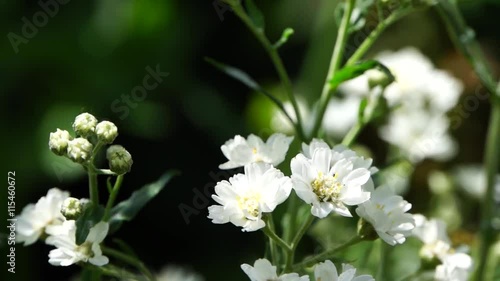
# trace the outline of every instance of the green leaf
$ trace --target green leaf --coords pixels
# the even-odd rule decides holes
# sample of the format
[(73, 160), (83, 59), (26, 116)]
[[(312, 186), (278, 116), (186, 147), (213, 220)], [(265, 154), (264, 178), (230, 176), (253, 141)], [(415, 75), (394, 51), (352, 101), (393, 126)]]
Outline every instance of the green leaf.
[(85, 205), (82, 215), (76, 220), (76, 235), (75, 237), (77, 246), (85, 242), (91, 228), (96, 224), (101, 221), (104, 213), (104, 207), (100, 205), (96, 205), (90, 202)]
[(264, 31), (265, 23), (264, 17), (262, 13), (257, 7), (253, 1), (254, 0), (245, 0), (246, 7), (248, 12), (248, 14), (252, 20), (252, 21), (256, 27)]
[(368, 70), (376, 68), (385, 73), (391, 81), (394, 81), (395, 79), (390, 70), (379, 62), (374, 60), (371, 60), (359, 63), (349, 66), (347, 66), (339, 70), (330, 81), (331, 86), (334, 88), (338, 87), (342, 83), (349, 80), (353, 79), (361, 75)]
[(294, 30), (291, 28), (286, 28), (283, 32), (279, 40), (274, 44), (273, 43), (273, 48), (277, 49), (279, 48), (287, 42), (290, 36), (294, 34)]
[(160, 179), (155, 182), (148, 184), (144, 186), (140, 189), (136, 191), (126, 200), (119, 203), (119, 204), (112, 208), (111, 212), (111, 216), (109, 221), (110, 225), (110, 233), (112, 233), (119, 229), (122, 222), (132, 220), (143, 207), (159, 193), (172, 178), (180, 173), (177, 171), (169, 171), (163, 175)]

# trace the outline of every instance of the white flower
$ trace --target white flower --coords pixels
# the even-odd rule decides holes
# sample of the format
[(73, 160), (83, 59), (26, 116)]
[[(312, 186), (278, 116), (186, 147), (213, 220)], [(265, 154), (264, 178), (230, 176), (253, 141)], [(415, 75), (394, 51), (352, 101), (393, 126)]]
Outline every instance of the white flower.
[(371, 224), (380, 238), (390, 245), (401, 244), (405, 242), (407, 236), (411, 235), (411, 230), (415, 227), (415, 223), (411, 214), (405, 213), (411, 209), (411, 205), (400, 196), (394, 194), (392, 190), (385, 186), (383, 186), (376, 189), (372, 192), (370, 200), (362, 204), (356, 209), (356, 213), (363, 219)]
[[(486, 187), (487, 181), (486, 176), (486, 172), (482, 166), (473, 164), (472, 164), (458, 166), (454, 171), (453, 174), (455, 178), (457, 185), (465, 191), (476, 199), (482, 199), (486, 191)], [(500, 175), (497, 175), (495, 187), (494, 197), (497, 202), (500, 202)]]
[(99, 222), (91, 228), (87, 237), (84, 243), (80, 245), (76, 245), (76, 226), (74, 220), (70, 220), (57, 227), (53, 227), (47, 232), (51, 235), (46, 240), (47, 244), (57, 247), (57, 249), (51, 250), (49, 254), (49, 263), (56, 266), (68, 266), (80, 262), (89, 262), (94, 265), (101, 266), (106, 264), (110, 261), (107, 257), (102, 255), (100, 244), (105, 238), (109, 229), (109, 224), (105, 222)]
[(255, 261), (253, 268), (250, 264), (242, 264), (241, 268), (250, 279), (252, 281), (310, 281), (309, 277), (305, 275), (301, 277), (296, 273), (291, 273), (282, 275), (278, 277), (276, 270), (278, 269), (274, 266), (266, 259), (259, 259)]
[(346, 205), (357, 205), (367, 201), (370, 197), (370, 193), (365, 190), (364, 185), (370, 185), (371, 181), (371, 174), (366, 165), (371, 166), (371, 159), (367, 160), (356, 156), (353, 151), (338, 147), (330, 149), (327, 144), (321, 141), (315, 140), (309, 145), (303, 145), (304, 154), (301, 153), (292, 159), (291, 164), (293, 187), (299, 197), (307, 203), (312, 205), (311, 213), (320, 218), (324, 218), (333, 211), (343, 216), (351, 217), (352, 216)]
[(252, 163), (245, 166), (245, 173), (236, 175), (230, 178), (229, 181), (222, 181), (218, 183), (215, 188), (216, 195), (211, 196), (219, 205), (214, 205), (209, 207), (209, 217), (213, 223), (222, 224), (230, 222), (237, 226), (243, 227), (241, 231), (255, 231), (265, 226), (265, 222), (262, 219), (262, 214), (272, 212), (276, 207), (287, 199), (291, 191), (292, 187), (290, 178), (284, 176), (283, 173), (269, 164), (261, 163)]
[(67, 149), (68, 156), (71, 160), (77, 163), (83, 163), (89, 160), (92, 154), (93, 148), (93, 146), (87, 139), (83, 138), (76, 138), (68, 142), (68, 151)]
[(344, 137), (353, 125), (357, 123), (358, 117), (358, 113), (359, 105), (361, 101), (361, 97), (352, 96), (348, 96), (342, 99), (338, 98), (332, 98), (329, 103), (325, 112), (325, 115), (323, 119), (323, 127), (328, 134), (339, 138)]
[(104, 143), (109, 144), (113, 142), (118, 135), (118, 130), (115, 124), (111, 122), (107, 121), (102, 121), (96, 125), (95, 133), (96, 133), (98, 140), (103, 142)]
[(293, 137), (288, 137), (281, 133), (277, 133), (270, 136), (265, 144), (259, 137), (252, 134), (246, 139), (238, 135), (221, 146), (221, 149), (224, 155), (229, 161), (219, 166), (220, 169), (230, 169), (240, 167), (250, 163), (261, 162), (267, 163), (276, 166), (283, 162)]
[(314, 272), (316, 281), (373, 281), (375, 280), (372, 276), (368, 275), (362, 275), (355, 277), (356, 269), (352, 266), (348, 264), (342, 264), (342, 272), (339, 276), (335, 266), (330, 260), (326, 260), (326, 261), (322, 263), (318, 263), (315, 267)]
[(185, 268), (176, 266), (172, 266), (170, 265), (168, 266), (163, 268), (156, 276), (156, 280), (159, 281), (203, 281), (204, 279), (202, 276)]
[(17, 229), (16, 227), (17, 234), (16, 239), (18, 243), (24, 243), (25, 246), (32, 244), (37, 241), (40, 236), (45, 232), (45, 228), (51, 225), (60, 225), (65, 219), (61, 213), (61, 207), (64, 200), (69, 197), (69, 192), (64, 192), (56, 188), (53, 188), (48, 191), (47, 195), (39, 199), (36, 204), (28, 204), (17, 218)]
[(448, 160), (456, 154), (457, 150), (457, 146), (455, 142), (448, 133), (449, 122), (445, 115), (431, 114), (425, 111), (413, 110), (408, 110), (403, 108), (399, 108), (389, 116), (389, 123), (378, 131), (381, 138), (401, 149), (402, 153), (408, 157), (410, 161), (415, 163), (419, 162), (425, 158), (430, 158), (441, 161)]
[(75, 132), (79, 135), (83, 137), (87, 137), (95, 132), (95, 128), (97, 124), (98, 120), (92, 115), (88, 113), (82, 113), (76, 117), (74, 122), (73, 124), (73, 128)]
[(415, 214), (413, 217), (415, 221), (415, 227), (412, 232), (412, 235), (416, 237), (424, 243), (424, 245), (420, 251), (420, 255), (424, 258), (431, 260), (435, 258), (439, 258), (440, 259), (447, 255), (451, 248), (451, 242), (447, 234), (446, 229), (446, 225), (444, 221), (436, 219), (427, 220), (423, 215), (419, 214)]
[(443, 259), (443, 264), (437, 266), (435, 273), (435, 280), (440, 281), (467, 281), (472, 270), (473, 264), (472, 259), (469, 255), (462, 253), (455, 253), (445, 256)]
[(64, 130), (57, 129), (56, 132), (54, 132), (50, 133), (49, 140), (49, 147), (51, 151), (58, 155), (62, 155), (66, 154), (68, 145), (68, 143), (72, 138), (68, 131)]

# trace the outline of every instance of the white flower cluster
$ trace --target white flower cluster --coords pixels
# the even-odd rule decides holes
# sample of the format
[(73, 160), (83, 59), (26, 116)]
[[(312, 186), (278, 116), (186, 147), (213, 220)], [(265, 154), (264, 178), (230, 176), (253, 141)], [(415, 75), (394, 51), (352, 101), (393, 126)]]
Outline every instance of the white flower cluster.
[(18, 221), (17, 234), (16, 238), (18, 243), (24, 243), (25, 246), (30, 245), (43, 238), (46, 244), (55, 246), (57, 248), (49, 252), (49, 263), (58, 266), (66, 266), (80, 262), (88, 262), (100, 266), (108, 263), (108, 258), (103, 255), (99, 244), (103, 241), (107, 234), (109, 228), (108, 223), (100, 222), (91, 228), (89, 233), (84, 243), (80, 245), (76, 244), (75, 237), (76, 229), (75, 220), (70, 220), (64, 217), (61, 211), (63, 209), (67, 211), (70, 205), (78, 206), (81, 203), (86, 203), (86, 199), (79, 200), (79, 204), (72, 202), (68, 192), (62, 191), (54, 187), (48, 191), (47, 195), (40, 198), (36, 204), (28, 204), (17, 218)]
[[(276, 266), (274, 266), (266, 259), (259, 259), (255, 261), (253, 268), (250, 264), (242, 264), (241, 268), (250, 279), (252, 281), (267, 281), (271, 280), (276, 281), (309, 281), (310, 279), (308, 275), (300, 276), (296, 273), (289, 273), (278, 276)], [(315, 280), (320, 281), (333, 281), (337, 280), (348, 281), (374, 281), (375, 279), (368, 275), (362, 275), (356, 276), (356, 269), (348, 264), (342, 264), (342, 273), (339, 274), (334, 264), (329, 260), (324, 261), (326, 262), (319, 263), (315, 266), (314, 271)]]
[(437, 260), (439, 263), (435, 270), (435, 280), (444, 281), (464, 281), (468, 280), (473, 265), (471, 257), (465, 253), (458, 251), (452, 247), (451, 242), (446, 231), (446, 225), (443, 221), (436, 219), (431, 219), (429, 220), (422, 215), (416, 213), (414, 216), (416, 226), (413, 231), (413, 235), (423, 242), (423, 245), (420, 252), (420, 256), (425, 260), (430, 261)]
[(430, 61), (415, 48), (405, 48), (396, 52), (383, 52), (373, 58), (389, 68), (396, 81), (384, 88), (374, 85), (384, 74), (377, 70), (369, 70), (364, 75), (344, 83), (340, 86), (340, 90), (345, 94), (345, 98), (335, 98), (331, 100), (324, 119), (324, 127), (329, 134), (338, 137), (343, 137), (349, 128), (353, 126), (357, 120), (358, 107), (362, 97), (378, 94), (383, 90), (383, 95), (389, 106), (393, 109), (389, 115), (388, 124), (380, 129), (379, 134), (382, 139), (399, 148), (401, 152), (413, 162), (418, 162), (425, 158), (431, 158), (437, 160), (448, 160), (456, 154), (457, 149), (456, 144), (448, 133), (449, 123), (446, 113), (456, 105), (463, 88), (461, 82), (446, 72), (435, 68)]

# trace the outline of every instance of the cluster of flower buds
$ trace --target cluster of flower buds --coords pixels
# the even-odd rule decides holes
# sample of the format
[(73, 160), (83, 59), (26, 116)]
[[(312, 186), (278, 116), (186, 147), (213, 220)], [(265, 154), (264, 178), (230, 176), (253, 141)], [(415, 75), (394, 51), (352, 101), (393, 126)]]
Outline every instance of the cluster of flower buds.
[[(118, 129), (114, 123), (107, 121), (103, 121), (99, 122), (92, 114), (86, 113), (82, 113), (76, 117), (72, 127), (77, 137), (72, 137), (70, 133), (65, 130), (57, 129), (56, 132), (50, 133), (49, 142), (49, 147), (56, 155), (65, 156), (74, 162), (85, 165), (91, 160), (98, 149), (101, 145), (112, 144), (118, 135)], [(133, 162), (130, 153), (121, 146), (117, 145), (113, 145), (108, 148), (107, 157), (111, 171), (117, 174), (123, 174), (129, 172)]]

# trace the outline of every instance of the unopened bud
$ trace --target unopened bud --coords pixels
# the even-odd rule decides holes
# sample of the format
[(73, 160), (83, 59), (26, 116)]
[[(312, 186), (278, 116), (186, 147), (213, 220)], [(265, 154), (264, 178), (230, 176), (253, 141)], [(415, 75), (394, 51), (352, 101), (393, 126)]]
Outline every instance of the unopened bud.
[(66, 154), (68, 145), (68, 143), (72, 138), (68, 131), (64, 130), (57, 129), (56, 132), (54, 132), (50, 133), (49, 142), (49, 147), (51, 151), (58, 155), (62, 155)]
[(369, 88), (371, 89), (377, 86), (381, 86), (384, 88), (389, 85), (393, 82), (392, 78), (384, 72), (377, 69), (371, 69), (366, 72), (368, 79)]
[(74, 122), (73, 124), (73, 128), (77, 135), (79, 135), (83, 137), (87, 137), (91, 135), (95, 132), (95, 128), (97, 124), (98, 120), (92, 115), (88, 113), (82, 113), (76, 117)]
[(115, 124), (111, 122), (107, 121), (101, 121), (103, 122), (98, 123), (96, 127), (96, 133), (98, 140), (106, 144), (111, 144), (115, 139), (118, 135), (118, 130)]
[(79, 199), (73, 198), (74, 197), (70, 197), (64, 200), (61, 208), (61, 212), (64, 217), (68, 220), (77, 220), (83, 212), (83, 208), (82, 204)]
[(76, 138), (76, 139), (69, 141), (68, 144), (67, 156), (73, 161), (77, 163), (83, 163), (89, 160), (92, 154), (93, 146), (87, 139), (83, 138)]
[(133, 163), (131, 155), (127, 150), (120, 145), (111, 145), (107, 150), (106, 157), (109, 162), (110, 170), (115, 173), (120, 175), (129, 172)]

